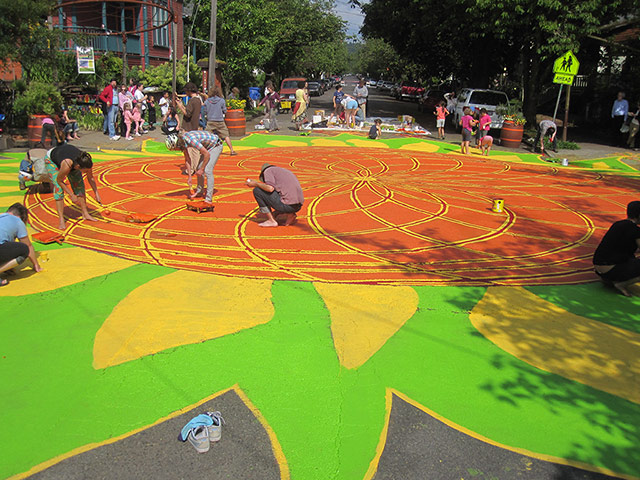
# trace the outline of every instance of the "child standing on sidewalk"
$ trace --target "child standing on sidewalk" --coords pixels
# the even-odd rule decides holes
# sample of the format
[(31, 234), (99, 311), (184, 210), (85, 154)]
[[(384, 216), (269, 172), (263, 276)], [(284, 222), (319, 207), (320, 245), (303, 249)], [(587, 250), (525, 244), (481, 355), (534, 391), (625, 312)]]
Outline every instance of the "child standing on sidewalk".
[(470, 142), (472, 137), (472, 133), (473, 127), (478, 123), (471, 114), (471, 108), (467, 107), (463, 110), (465, 115), (461, 118), (460, 123), (462, 130), (461, 154), (469, 154)]
[(445, 133), (444, 135), (446, 118), (450, 113), (445, 106), (445, 102), (441, 101), (435, 110), (434, 115), (436, 115), (436, 125), (438, 132), (439, 139), (444, 140), (445, 138)]
[(124, 115), (123, 114), (124, 119), (124, 123), (126, 126), (126, 132), (125, 136), (126, 140), (133, 140), (133, 137), (130, 135), (131, 131), (131, 125), (134, 120), (133, 117), (132, 107), (130, 102), (126, 102), (123, 109)]
[(136, 136), (140, 136), (140, 130), (142, 130), (142, 125), (144, 121), (142, 118), (142, 107), (141, 103), (137, 103), (133, 110), (132, 120), (134, 121), (135, 125), (135, 134)]

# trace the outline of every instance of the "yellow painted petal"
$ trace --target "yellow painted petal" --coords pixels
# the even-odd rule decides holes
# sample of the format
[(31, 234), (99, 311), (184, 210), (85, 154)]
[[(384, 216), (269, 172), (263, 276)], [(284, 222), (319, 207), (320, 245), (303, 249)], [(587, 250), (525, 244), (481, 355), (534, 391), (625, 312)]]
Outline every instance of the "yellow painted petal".
[(336, 146), (337, 147), (343, 147), (348, 146), (345, 142), (337, 140), (322, 138), (316, 138), (318, 139), (313, 139), (311, 142), (313, 146), (332, 147)]
[(341, 364), (347, 368), (356, 368), (362, 365), (384, 345), (414, 314), (418, 306), (419, 297), (415, 290), (409, 287), (314, 283), (316, 289), (323, 299), (331, 317), (331, 329), (335, 347)]
[(10, 206), (15, 203), (24, 203), (25, 197), (24, 199), (24, 195), (18, 195), (14, 196), (8, 196), (0, 197), (0, 208), (3, 213), (9, 206)]
[(93, 278), (115, 272), (136, 264), (135, 262), (75, 247), (42, 252), (39, 260), (44, 271), (36, 273), (31, 269), (29, 261), (25, 262), (28, 266), (21, 269), (16, 276), (9, 277), (10, 284), (4, 287), (0, 287), (0, 296), (18, 296), (50, 291), (78, 283)]
[(391, 147), (383, 143), (371, 139), (367, 140), (359, 139), (350, 139), (346, 141), (352, 145), (358, 147), (376, 148), (387, 149)]
[(272, 146), (285, 147), (305, 147), (310, 146), (306, 143), (304, 142), (294, 141), (278, 140), (274, 140), (267, 143)]
[(414, 143), (403, 145), (399, 148), (402, 150), (409, 150), (427, 152), (437, 152), (441, 146), (432, 143), (424, 142), (420, 142), (418, 143)]
[(470, 318), (476, 329), (492, 342), (505, 351), (536, 367), (635, 402), (640, 404), (640, 334), (576, 315), (548, 302), (520, 287), (490, 287), (480, 302), (473, 308)]
[(135, 289), (117, 305), (96, 334), (93, 352), (93, 366), (97, 369), (119, 364), (177, 346), (195, 343), (227, 335), (268, 322), (273, 317), (274, 309), (271, 299), (271, 280), (261, 280), (225, 277), (190, 271), (178, 271), (155, 279)]

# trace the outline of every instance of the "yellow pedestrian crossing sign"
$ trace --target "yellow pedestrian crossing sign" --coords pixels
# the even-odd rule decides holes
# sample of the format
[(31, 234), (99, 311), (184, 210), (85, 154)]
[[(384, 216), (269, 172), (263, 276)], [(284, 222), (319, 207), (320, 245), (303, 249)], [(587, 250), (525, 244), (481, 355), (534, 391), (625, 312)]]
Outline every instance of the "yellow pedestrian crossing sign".
[(555, 74), (561, 74), (564, 76), (573, 76), (577, 75), (579, 69), (580, 63), (572, 51), (568, 51), (562, 56), (555, 60), (553, 72)]

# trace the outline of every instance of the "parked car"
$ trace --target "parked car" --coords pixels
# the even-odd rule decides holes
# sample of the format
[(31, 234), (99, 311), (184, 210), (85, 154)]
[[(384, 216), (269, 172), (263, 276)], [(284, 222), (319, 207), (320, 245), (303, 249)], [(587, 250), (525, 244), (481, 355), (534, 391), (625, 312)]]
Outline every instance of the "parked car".
[(308, 91), (310, 96), (321, 96), (324, 92), (321, 83), (318, 81), (309, 81), (308, 84)]
[(290, 111), (295, 103), (295, 93), (298, 88), (298, 82), (305, 82), (308, 80), (303, 77), (288, 77), (282, 81), (279, 94), (280, 96), (279, 112), (281, 113), (286, 111)]
[(331, 83), (329, 79), (321, 79), (320, 81), (323, 91), (323, 93), (327, 91), (332, 87)]
[(429, 113), (435, 110), (436, 107), (440, 102), (445, 100), (444, 96), (446, 92), (440, 90), (430, 89), (425, 91), (418, 101), (418, 111), (423, 111)]
[(372, 79), (371, 79), (367, 81), (366, 85), (370, 88), (376, 88), (377, 86), (377, 81)]
[(389, 92), (393, 86), (393, 82), (387, 81), (382, 81), (378, 83), (378, 91), (379, 89), (382, 93), (384, 91)]
[(402, 82), (399, 89), (397, 89), (395, 95), (396, 99), (401, 100), (407, 100), (418, 101), (424, 92), (424, 88), (417, 83), (410, 81)]
[(499, 129), (502, 128), (503, 120), (502, 116), (496, 114), (496, 107), (501, 104), (507, 104), (509, 100), (507, 95), (503, 92), (494, 90), (464, 88), (457, 94), (457, 102), (454, 115), (455, 126), (459, 128), (460, 119), (462, 118), (464, 108), (469, 107), (473, 110), (478, 110), (485, 107), (492, 120), (491, 128)]
[(388, 89), (390, 96), (397, 98), (398, 97), (401, 85), (399, 84), (394, 84), (390, 82), (389, 81)]

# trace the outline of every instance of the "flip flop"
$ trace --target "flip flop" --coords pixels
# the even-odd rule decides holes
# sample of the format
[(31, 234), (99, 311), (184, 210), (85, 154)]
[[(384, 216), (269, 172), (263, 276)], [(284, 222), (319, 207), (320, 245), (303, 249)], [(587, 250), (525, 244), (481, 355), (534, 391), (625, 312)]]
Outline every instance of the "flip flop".
[(9, 280), (5, 279), (1, 279), (3, 280), (0, 280), (0, 287), (3, 287), (8, 285), (9, 284)]

